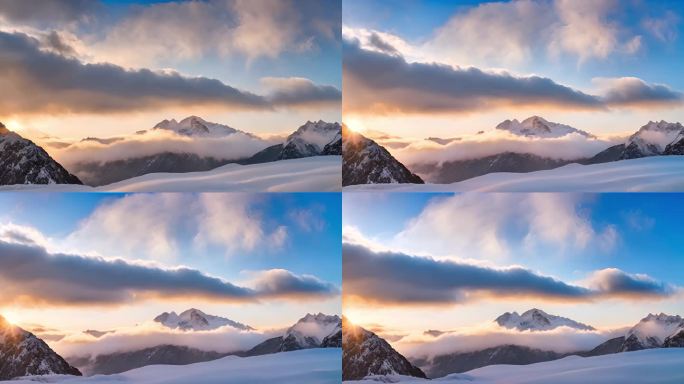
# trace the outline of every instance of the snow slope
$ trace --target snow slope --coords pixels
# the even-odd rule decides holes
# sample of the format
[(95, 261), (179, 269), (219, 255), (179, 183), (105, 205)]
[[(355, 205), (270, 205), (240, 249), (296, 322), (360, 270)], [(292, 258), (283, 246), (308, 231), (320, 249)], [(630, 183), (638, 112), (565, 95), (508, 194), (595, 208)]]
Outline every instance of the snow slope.
[(100, 375), (79, 378), (58, 375), (29, 377), (12, 383), (37, 383), (96, 384), (125, 384), (129, 383), (144, 384), (179, 384), (196, 383), (209, 384), (254, 383), (277, 383), (310, 384), (341, 383), (341, 348), (325, 348), (323, 349), (311, 349), (243, 358), (232, 356), (213, 361), (180, 366), (157, 365), (149, 366), (114, 375)]
[(229, 164), (206, 172), (174, 173), (152, 173), (96, 188), (78, 185), (51, 185), (47, 186), (31, 185), (23, 185), (1, 186), (0, 190), (31, 190), (49, 192), (88, 191), (117, 192), (212, 192), (235, 191), (264, 192), (320, 192), (339, 191), (341, 187), (341, 156), (316, 156), (306, 158), (286, 160), (250, 165)]
[(654, 349), (585, 358), (573, 356), (553, 361), (527, 365), (496, 365), (477, 369), (461, 374), (454, 374), (430, 381), (406, 376), (390, 376), (374, 377), (358, 382), (373, 383), (381, 382), (390, 383), (427, 383), (512, 384), (573, 384), (582, 383), (603, 384), (626, 383), (655, 384), (677, 384), (684, 383), (684, 348), (671, 348), (667, 349)]
[(345, 190), (371, 190), (414, 191), (455, 191), (504, 192), (630, 192), (665, 192), (684, 191), (684, 156), (658, 156), (589, 165), (571, 164), (551, 170), (523, 173), (494, 173), (451, 184), (389, 184), (359, 185), (344, 187)]

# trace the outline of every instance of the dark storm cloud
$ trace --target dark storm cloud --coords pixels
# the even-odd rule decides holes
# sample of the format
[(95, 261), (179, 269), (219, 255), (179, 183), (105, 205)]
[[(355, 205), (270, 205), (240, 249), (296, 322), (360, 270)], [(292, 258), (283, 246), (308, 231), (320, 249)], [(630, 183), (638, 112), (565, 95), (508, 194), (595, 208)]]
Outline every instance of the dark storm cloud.
[(347, 243), (343, 245), (344, 294), (372, 302), (376, 301), (398, 304), (446, 304), (465, 301), (472, 295), (482, 294), (494, 297), (530, 297), (565, 300), (589, 300), (598, 296), (642, 295), (646, 296), (655, 294), (664, 296), (673, 293), (649, 279), (634, 282), (634, 277), (623, 273), (619, 278), (607, 278), (603, 280), (605, 284), (596, 288), (587, 288), (566, 283), (521, 267), (514, 267), (502, 269), (450, 261), (439, 261), (431, 258), (414, 256), (395, 252), (374, 252), (364, 246)]
[(486, 72), (476, 68), (456, 68), (446, 65), (423, 63), (409, 63), (403, 57), (362, 49), (356, 41), (344, 40), (343, 45), (343, 65), (345, 97), (344, 102), (345, 109), (367, 111), (442, 112), (453, 112), (466, 111), (499, 105), (551, 105), (568, 108), (597, 109), (603, 106), (599, 98), (556, 83), (550, 79), (537, 76), (519, 77), (504, 73)]
[(311, 296), (320, 296), (325, 288), (333, 287), (317, 279), (316, 282), (322, 287), (315, 287), (314, 278), (290, 274), (289, 278), (294, 281), (300, 279), (299, 283), (272, 284), (266, 288), (260, 286), (255, 289), (238, 286), (224, 280), (204, 274), (197, 270), (186, 267), (171, 269), (129, 262), (121, 259), (109, 260), (102, 258), (60, 253), (52, 254), (40, 246), (0, 241), (0, 279), (3, 289), (0, 295), (0, 301), (27, 300), (37, 304), (114, 304), (128, 302), (140, 296), (177, 297), (199, 297), (230, 301), (253, 301), (268, 297)]

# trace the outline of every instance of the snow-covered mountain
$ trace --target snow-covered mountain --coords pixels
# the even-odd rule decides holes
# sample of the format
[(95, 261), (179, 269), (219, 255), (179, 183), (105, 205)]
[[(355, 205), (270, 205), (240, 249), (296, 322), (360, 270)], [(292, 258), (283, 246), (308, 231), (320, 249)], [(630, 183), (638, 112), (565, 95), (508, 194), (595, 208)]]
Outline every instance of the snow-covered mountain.
[(179, 329), (185, 331), (196, 331), (213, 330), (225, 326), (229, 326), (241, 330), (253, 330), (254, 328), (244, 324), (225, 318), (217, 316), (209, 315), (197, 309), (192, 308), (182, 312), (180, 315), (173, 311), (169, 313), (165, 312), (155, 317), (154, 321), (160, 323), (165, 326), (172, 329)]
[(601, 152), (586, 162), (593, 164), (622, 160), (664, 155), (684, 155), (684, 126), (680, 123), (670, 123), (662, 120), (659, 122), (649, 121), (646, 125), (642, 126), (637, 132), (630, 136), (625, 143), (613, 146)]
[[(328, 152), (333, 151), (335, 144), (341, 140), (341, 127), (339, 123), (328, 123), (321, 120), (315, 122), (308, 121), (293, 133), (287, 137), (284, 143), (280, 159), (290, 159), (321, 155), (328, 146)], [(328, 153), (331, 154), (339, 155), (342, 153)]]
[(342, 176), (342, 186), (362, 184), (388, 184), (402, 183), (424, 184), (423, 180), (405, 167), (402, 163), (397, 160), (383, 147), (372, 140), (343, 126), (342, 131), (343, 144), (342, 153), (343, 157)]
[(667, 146), (671, 144), (684, 133), (684, 126), (679, 123), (669, 123), (665, 121), (655, 122), (649, 120), (649, 123), (640, 128), (637, 132), (630, 137), (625, 144), (625, 149), (620, 159), (628, 159), (651, 156), (662, 155)]
[(245, 355), (250, 356), (305, 349), (314, 348), (339, 348), (342, 343), (342, 321), (338, 315), (327, 315), (319, 313), (317, 314), (307, 314), (293, 325), (282, 335), (266, 340), (245, 353)]
[(81, 184), (80, 180), (66, 170), (57, 162), (42, 148), (31, 141), (23, 138), (18, 134), (7, 129), (4, 125), (0, 122), (0, 185), (31, 184)]
[(361, 327), (351, 324), (347, 319), (343, 317), (343, 336), (342, 345), (343, 351), (342, 362), (343, 380), (359, 380), (371, 375), (403, 375), (424, 378), (426, 377), (422, 370), (412, 364), (383, 339), (371, 332)]
[(629, 351), (662, 347), (665, 340), (669, 337), (674, 336), (684, 328), (684, 319), (678, 315), (674, 316), (662, 313), (658, 314), (649, 314), (627, 332), (621, 351)]
[(675, 347), (684, 345), (684, 319), (678, 315), (674, 316), (661, 313), (659, 314), (650, 314), (641, 320), (635, 325), (624, 335), (607, 341), (596, 347), (588, 354), (593, 355), (598, 355), (634, 351), (645, 349)]
[(211, 122), (209, 122), (197, 116), (190, 116), (183, 119), (179, 122), (174, 119), (168, 120), (164, 120), (155, 125), (153, 129), (158, 130), (168, 130), (176, 133), (180, 135), (189, 136), (214, 137), (220, 137), (225, 136), (239, 132), (245, 134), (245, 133), (229, 126)]
[(533, 116), (526, 119), (521, 122), (516, 119), (512, 120), (506, 120), (495, 127), (499, 130), (507, 131), (515, 135), (520, 136), (539, 138), (558, 138), (575, 133), (588, 138), (596, 137), (586, 132), (567, 125), (547, 121), (543, 118), (538, 116)]
[(594, 327), (563, 317), (548, 314), (541, 310), (534, 308), (524, 312), (521, 316), (516, 312), (507, 312), (496, 318), (494, 321), (504, 328), (512, 329), (516, 329), (520, 331), (542, 331), (551, 330), (563, 326), (580, 330), (595, 330)]
[(0, 380), (8, 380), (17, 377), (33, 375), (61, 374), (68, 375), (82, 375), (78, 370), (70, 365), (60, 356), (56, 353), (43, 341), (31, 333), (11, 324), (0, 315)]

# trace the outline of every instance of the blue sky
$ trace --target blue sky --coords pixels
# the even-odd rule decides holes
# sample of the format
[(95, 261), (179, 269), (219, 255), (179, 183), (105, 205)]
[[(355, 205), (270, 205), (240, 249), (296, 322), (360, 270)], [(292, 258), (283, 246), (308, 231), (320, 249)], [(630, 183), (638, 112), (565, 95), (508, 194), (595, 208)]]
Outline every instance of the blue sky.
[[(607, 194), (585, 195), (574, 208), (598, 229), (612, 224), (621, 236), (615, 248), (606, 251), (591, 247), (573, 250), (569, 255), (562, 255), (558, 247), (545, 246), (535, 251), (536, 255), (530, 255), (521, 246), (511, 260), (566, 278), (573, 278), (578, 272), (614, 267), (637, 273), (644, 273), (680, 285), (684, 285), (684, 276), (679, 272), (684, 266), (684, 255), (679, 244), (683, 225), (679, 219), (684, 212), (684, 196), (680, 194), (617, 193)], [(344, 225), (358, 228), (363, 234), (380, 242), (390, 242), (393, 237), (407, 227), (431, 201), (456, 195), (451, 194), (407, 193), (375, 194), (352, 193), (344, 195)], [(516, 246), (524, 234), (512, 228), (501, 235)], [(422, 241), (440, 241), (436, 238)], [(454, 217), (454, 222), (458, 222), (460, 218)], [(454, 255), (464, 257), (468, 255)]]
[[(551, 121), (568, 124), (601, 135), (625, 134), (634, 131), (650, 120), (682, 121), (684, 114), (681, 102), (684, 82), (677, 64), (684, 62), (684, 3), (677, 1), (638, 0), (626, 1), (564, 2), (560, 0), (510, 1), (425, 1), (347, 0), (343, 7), (343, 23), (347, 39), (358, 38), (364, 49), (373, 49), (368, 42), (368, 33), (374, 32), (395, 48), (407, 62), (438, 63), (460, 68), (475, 67), (486, 71), (507, 72), (516, 76), (541, 76), (590, 95), (600, 95), (607, 91), (600, 79), (637, 78), (651, 86), (663, 85), (679, 95), (679, 102), (655, 103), (651, 100), (635, 100), (632, 104), (587, 110), (533, 103), (512, 107), (505, 102), (501, 105), (485, 97), (485, 108), (464, 109), (458, 98), (451, 109), (438, 102), (451, 95), (440, 93), (431, 109), (429, 101), (423, 101), (425, 112), (410, 101), (426, 97), (419, 94), (407, 98), (406, 105), (394, 94), (380, 94), (377, 87), (366, 89), (352, 81), (357, 72), (352, 66), (346, 70), (350, 79), (344, 91), (350, 101), (345, 103), (345, 120), (358, 130), (378, 130), (409, 138), (419, 134), (443, 136), (474, 133), (480, 130), (490, 130), (502, 120), (516, 118), (520, 120), (534, 114), (542, 115)], [(388, 104), (396, 108), (395, 112), (358, 108), (375, 102)], [(423, 128), (421, 133), (412, 128), (418, 124)], [(476, 92), (469, 94), (472, 100), (480, 96)], [(517, 96), (511, 96), (509, 101), (514, 102)]]
[[(206, 271), (210, 271), (228, 279), (239, 277), (239, 271), (275, 268), (284, 268), (299, 273), (308, 273), (316, 275), (326, 280), (341, 284), (340, 257), (341, 251), (340, 244), (341, 220), (339, 195), (322, 193), (303, 193), (301, 194), (264, 194), (259, 198), (258, 209), (266, 228), (271, 228), (281, 225), (286, 225), (291, 229), (288, 233), (290, 239), (285, 247), (275, 250), (269, 250), (258, 248), (242, 251), (228, 260), (220, 246), (214, 246), (207, 250), (198, 251), (193, 248), (192, 237), (188, 234), (180, 239), (183, 250), (182, 263)], [(64, 194), (54, 193), (29, 195), (11, 193), (0, 195), (0, 221), (29, 226), (36, 228), (47, 237), (62, 238), (77, 230), (81, 222), (92, 214), (94, 210), (104, 202), (114, 203), (128, 194), (94, 194), (86, 193)], [(308, 232), (297, 226), (288, 215), (294, 209), (302, 209), (315, 211), (313, 218), (322, 223), (320, 231)], [(40, 215), (36, 216), (36, 206), (40, 206)], [(97, 250), (105, 256), (107, 250)], [(138, 252), (141, 258), (145, 258), (144, 252)], [(181, 212), (184, 207), (177, 207)]]
[[(415, 263), (416, 273), (429, 262), (417, 262), (424, 258), (475, 266), (484, 270), (520, 267), (535, 275), (548, 276), (575, 287), (608, 287), (611, 281), (648, 281), (654, 290), (665, 292), (660, 296), (623, 296), (619, 293), (580, 301), (531, 295), (504, 297), (479, 297), (476, 290), (471, 299), (442, 302), (437, 293), (430, 298), (413, 299), (398, 306), (393, 301), (407, 282), (408, 276), (391, 263), (379, 269), (378, 284), (393, 284), (392, 295), (371, 287), (362, 277), (357, 278), (357, 265), (378, 257), (351, 249), (357, 263), (344, 265), (346, 302), (344, 312), (360, 324), (383, 323), (388, 329), (419, 334), (426, 329), (450, 329), (488, 324), (498, 315), (507, 311), (524, 311), (533, 307), (541, 308), (550, 313), (569, 317), (605, 329), (631, 325), (649, 313), (681, 314), (684, 259), (680, 244), (682, 225), (680, 218), (684, 211), (684, 195), (635, 193), (617, 194), (542, 194), (350, 193), (343, 196), (343, 223), (348, 244), (360, 244), (370, 250), (398, 253), (415, 257), (404, 262)], [(423, 316), (425, 304), (436, 314), (427, 326)], [(410, 292), (429, 291), (423, 280), (420, 291), (410, 287)], [(452, 297), (471, 297), (465, 289)], [(615, 280), (606, 278), (612, 274), (624, 276)], [(449, 284), (458, 284), (459, 279), (454, 277)], [(390, 276), (404, 276), (399, 281)]]
[[(64, 108), (47, 109), (29, 105), (24, 108), (0, 108), (0, 119), (9, 127), (35, 139), (45, 134), (65, 139), (76, 139), (96, 135), (102, 137), (125, 134), (150, 128), (163, 119), (181, 119), (193, 114), (247, 131), (266, 134), (290, 132), (308, 120), (340, 121), (339, 95), (341, 91), (341, 2), (337, 0), (323, 2), (311, 1), (286, 1), (278, 2), (258, 0), (246, 2), (209, 0), (205, 1), (118, 1), (108, 0), (76, 3), (69, 0), (55, 0), (48, 5), (40, 2), (21, 4), (0, 4), (0, 32), (3, 39), (17, 38), (20, 33), (36, 39), (30, 44), (41, 44), (47, 34), (60, 43), (58, 49), (49, 51), (58, 55), (60, 60), (75, 59), (82, 64), (108, 63), (129, 70), (174, 71), (185, 77), (200, 77), (220, 81), (226, 86), (265, 97), (280, 90), (302, 92), (302, 87), (315, 92), (316, 87), (334, 87), (338, 96), (336, 102), (326, 101), (319, 95), (299, 104), (254, 108), (250, 105), (234, 104), (224, 98), (210, 97), (199, 103), (191, 94), (206, 92), (201, 89), (187, 90), (186, 101), (180, 104), (169, 100), (166, 95), (158, 95), (162, 102), (153, 107), (146, 105), (149, 99), (139, 101), (135, 106), (125, 105), (103, 112), (90, 110), (84, 107), (85, 102), (69, 103), (65, 97), (55, 95), (54, 99), (65, 102)], [(87, 68), (79, 67), (72, 75), (77, 78), (84, 72), (82, 81), (77, 82), (87, 92), (93, 89), (86, 79)], [(39, 84), (48, 71), (39, 71), (30, 75)], [(267, 80), (272, 78), (290, 80), (275, 87)], [(65, 91), (58, 86), (54, 89), (35, 90), (43, 93)], [(10, 76), (13, 82), (20, 83), (25, 80)], [(155, 93), (154, 86), (144, 91)], [(132, 91), (131, 98), (142, 92)], [(32, 5), (36, 10), (23, 9)]]
[[(90, 304), (71, 299), (71, 291), (62, 285), (63, 276), (53, 276), (56, 268), (46, 272), (44, 284), (53, 284), (55, 288), (37, 295), (30, 286), (24, 286), (31, 278), (5, 282), (17, 292), (0, 297), (0, 313), (9, 313), (15, 321), (33, 323), (39, 318), (46, 325), (75, 330), (89, 328), (86, 319), (96, 328), (126, 326), (150, 320), (160, 312), (198, 307), (209, 313), (227, 316), (260, 327), (279, 327), (289, 325), (308, 312), (340, 313), (339, 291), (342, 283), (341, 258), (341, 195), (332, 193), (256, 194), (105, 194), (56, 193), (42, 194), (4, 193), (0, 198), (0, 246), (19, 252), (30, 251), (26, 259), (35, 264), (31, 271), (37, 271), (50, 263), (68, 262), (75, 268), (85, 268), (93, 263), (92, 257), (119, 258), (130, 268), (142, 265), (164, 269), (156, 271), (164, 278), (157, 283), (146, 278), (143, 286), (159, 284), (152, 292), (167, 297), (155, 300), (131, 299), (119, 303), (105, 296)], [(236, 286), (254, 290), (254, 300), (243, 301), (237, 296), (214, 297), (207, 288), (207, 276), (216, 277)], [(112, 286), (104, 291), (137, 292), (138, 288), (130, 284), (133, 274), (127, 279), (115, 278), (121, 265), (100, 265), (100, 272), (110, 270), (113, 278), (101, 277)], [(174, 277), (176, 268), (190, 268), (202, 275), (185, 278)], [(92, 282), (72, 282), (83, 285), (78, 292), (98, 291)], [(13, 255), (0, 260), (10, 271), (14, 266)], [(181, 286), (187, 286), (184, 296), (173, 294)], [(72, 258), (68, 255), (85, 256), (90, 264)], [(31, 258), (37, 254), (47, 258), (45, 262)], [(163, 284), (169, 279), (177, 279), (170, 287)], [(15, 278), (0, 273), (0, 280)], [(15, 301), (18, 295), (29, 299)]]

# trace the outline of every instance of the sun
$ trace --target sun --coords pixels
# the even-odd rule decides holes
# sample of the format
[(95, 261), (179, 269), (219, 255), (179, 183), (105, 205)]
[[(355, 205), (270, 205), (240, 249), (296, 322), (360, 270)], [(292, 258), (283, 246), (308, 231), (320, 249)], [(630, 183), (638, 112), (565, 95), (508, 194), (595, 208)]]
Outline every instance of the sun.
[(19, 316), (13, 311), (9, 310), (10, 311), (1, 311), (0, 314), (3, 318), (4, 317), (7, 322), (13, 325), (17, 325), (17, 324), (19, 320)]
[(352, 117), (345, 117), (344, 122), (347, 128), (354, 132), (358, 133), (362, 133), (366, 131), (366, 128), (362, 120), (358, 118)]

